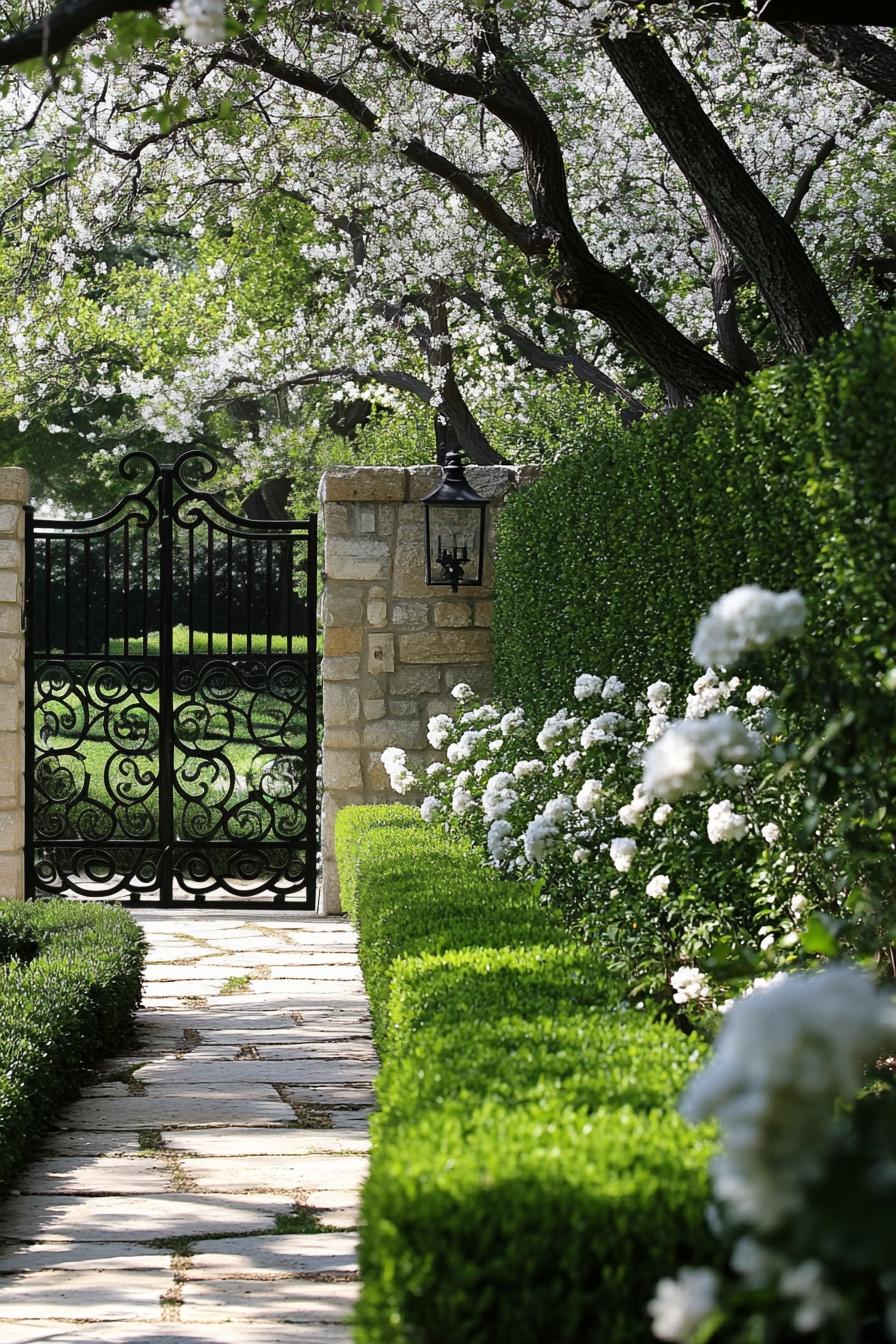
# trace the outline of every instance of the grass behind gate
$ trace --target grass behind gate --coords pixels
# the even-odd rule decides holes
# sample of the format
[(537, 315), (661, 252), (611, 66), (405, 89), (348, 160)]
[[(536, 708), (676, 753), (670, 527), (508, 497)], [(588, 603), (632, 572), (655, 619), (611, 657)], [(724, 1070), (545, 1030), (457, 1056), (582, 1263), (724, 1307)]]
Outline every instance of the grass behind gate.
[(343, 899), (360, 931), (360, 954), (383, 1065), (378, 1084), (370, 1174), (363, 1197), (361, 1257), (363, 1289), (356, 1320), (357, 1344), (647, 1344), (650, 1334), (645, 1308), (658, 1278), (685, 1263), (709, 1263), (714, 1254), (704, 1217), (711, 1132), (687, 1127), (676, 1113), (676, 1100), (699, 1059), (701, 1047), (668, 1024), (628, 1005), (592, 949), (573, 943), (540, 904), (532, 884), (503, 881), (407, 807), (345, 808), (337, 819), (337, 850)]
[(65, 1103), (76, 1094), (85, 1069), (120, 1046), (130, 1033), (132, 1017), (139, 1001), (145, 946), (141, 929), (127, 914), (117, 908), (58, 901), (26, 903), (0, 902), (0, 1189), (6, 1188), (22, 1163), (33, 1154), (35, 1141)]

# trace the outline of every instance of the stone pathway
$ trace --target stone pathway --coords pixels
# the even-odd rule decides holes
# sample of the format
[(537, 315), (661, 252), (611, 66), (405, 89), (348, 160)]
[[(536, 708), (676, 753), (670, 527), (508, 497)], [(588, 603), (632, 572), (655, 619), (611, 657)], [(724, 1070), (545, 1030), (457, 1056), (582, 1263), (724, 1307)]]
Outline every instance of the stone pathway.
[(0, 1212), (0, 1339), (5, 1344), (144, 1344), (349, 1344), (348, 1318), (357, 1293), (356, 1241), (359, 1189), (365, 1175), (368, 1121), (376, 1066), (353, 929), (345, 920), (265, 912), (178, 912), (137, 912), (151, 945), (134, 1052), (106, 1062), (81, 1099), (66, 1110)]

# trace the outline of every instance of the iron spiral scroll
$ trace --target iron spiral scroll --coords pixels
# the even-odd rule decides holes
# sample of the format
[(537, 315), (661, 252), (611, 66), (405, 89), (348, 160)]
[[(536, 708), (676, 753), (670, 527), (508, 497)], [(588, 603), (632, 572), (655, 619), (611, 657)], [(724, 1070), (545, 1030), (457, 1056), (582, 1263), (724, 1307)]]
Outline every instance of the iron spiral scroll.
[(192, 448), (167, 465), (140, 451), (123, 459), (120, 472), (130, 488), (112, 509), (94, 519), (28, 519), (26, 691), (29, 717), (27, 799), (30, 895), (117, 899), (140, 903), (314, 907), (317, 839), (316, 520), (256, 521), (232, 514), (209, 487), (218, 467), (206, 451)]

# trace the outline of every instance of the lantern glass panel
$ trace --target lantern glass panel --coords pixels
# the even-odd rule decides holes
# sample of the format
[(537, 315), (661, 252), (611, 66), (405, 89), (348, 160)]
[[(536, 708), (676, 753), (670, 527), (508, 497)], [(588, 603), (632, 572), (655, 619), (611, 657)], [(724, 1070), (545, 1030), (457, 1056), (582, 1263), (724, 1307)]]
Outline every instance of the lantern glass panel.
[(461, 585), (482, 584), (482, 553), (484, 522), (484, 507), (432, 504), (426, 506), (428, 554), (427, 581), (432, 584), (452, 584), (452, 570), (457, 574), (456, 582)]

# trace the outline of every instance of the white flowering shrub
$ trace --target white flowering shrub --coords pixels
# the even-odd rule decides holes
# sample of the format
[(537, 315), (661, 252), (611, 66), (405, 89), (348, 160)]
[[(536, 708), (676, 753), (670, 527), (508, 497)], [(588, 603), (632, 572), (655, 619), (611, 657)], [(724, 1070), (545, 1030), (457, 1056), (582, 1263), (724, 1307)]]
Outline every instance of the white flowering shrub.
[(896, 1167), (896, 1093), (893, 1088), (893, 1056), (896, 1051), (896, 1002), (857, 967), (841, 964), (813, 973), (783, 974), (735, 1002), (727, 1015), (713, 1057), (686, 1091), (681, 1110), (693, 1121), (717, 1119), (724, 1144), (713, 1165), (712, 1223), (727, 1246), (727, 1270), (684, 1267), (675, 1278), (662, 1279), (648, 1308), (655, 1338), (689, 1344), (718, 1339), (735, 1344), (805, 1338), (839, 1344), (879, 1344), (896, 1338), (896, 1235), (892, 1215), (892, 1173)]
[[(658, 680), (639, 693), (616, 678), (582, 674), (573, 688), (572, 704), (533, 726), (518, 707), (507, 712), (464, 695), (456, 716), (440, 715), (429, 721), (429, 744), (444, 754), (415, 785), (426, 792), (420, 815), (472, 840), (502, 874), (542, 878), (544, 900), (560, 907), (586, 939), (598, 942), (610, 965), (639, 993), (652, 989), (691, 1010), (711, 1008), (727, 998), (726, 980), (756, 976), (780, 955), (779, 940), (794, 942), (819, 896), (793, 862), (778, 862), (800, 817), (797, 773), (775, 788), (782, 727), (770, 706), (771, 692), (709, 671), (697, 679), (682, 706), (674, 705), (670, 685)], [(414, 781), (403, 753), (389, 748), (382, 756), (397, 792), (406, 792)]]
[[(430, 765), (424, 781), (423, 818), (464, 835), (482, 848), (486, 861), (506, 874), (541, 878), (544, 901), (559, 907), (584, 938), (594, 942), (634, 995), (649, 992), (667, 997), (689, 1021), (724, 1009), (733, 994), (804, 957), (836, 952), (850, 903), (842, 857), (832, 842), (839, 816), (836, 798), (823, 807), (808, 794), (806, 754), (779, 708), (779, 697), (766, 684), (708, 668), (680, 698), (667, 680), (657, 679), (642, 687), (626, 686), (619, 677), (582, 673), (575, 680), (569, 702), (540, 723), (528, 723), (523, 710), (479, 703), (467, 686), (456, 687), (457, 712), (430, 720), (428, 743), (445, 758)], [(698, 627), (694, 650), (724, 652), (729, 661), (800, 632), (806, 611), (799, 592), (776, 594), (754, 585), (739, 587), (715, 602)], [(403, 754), (391, 748), (382, 755), (396, 791), (406, 792), (415, 783)]]

